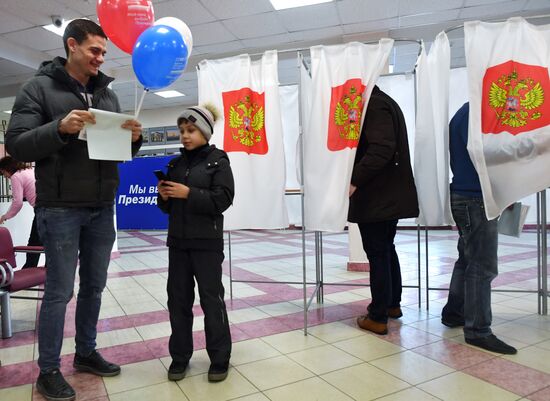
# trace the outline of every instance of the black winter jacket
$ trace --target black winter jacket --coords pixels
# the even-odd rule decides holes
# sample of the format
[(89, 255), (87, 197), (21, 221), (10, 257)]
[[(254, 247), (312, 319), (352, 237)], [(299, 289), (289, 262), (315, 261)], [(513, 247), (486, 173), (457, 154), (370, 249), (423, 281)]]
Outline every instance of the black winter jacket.
[[(52, 61), (44, 62), (35, 76), (22, 87), (16, 98), (6, 135), (6, 149), (15, 159), (27, 162), (36, 161), (36, 206), (71, 207), (99, 207), (113, 204), (119, 180), (118, 171), (118, 161), (101, 161), (89, 159), (86, 141), (79, 140), (76, 135), (61, 135), (58, 131), (58, 124), (71, 110), (88, 110), (88, 105), (82, 96), (75, 82), (64, 68), (66, 59), (58, 57)], [(93, 100), (92, 104), (94, 108), (116, 112), (121, 112), (116, 94), (106, 86), (114, 80), (100, 72), (98, 76), (92, 78), (94, 86)], [(135, 156), (141, 145), (141, 139), (132, 144), (132, 152)]]
[(410, 160), (406, 126), (403, 114), (397, 103), (392, 98), (375, 86), (369, 101), (356, 154), (351, 182), (357, 189), (350, 199), (348, 221), (358, 223), (366, 223), (386, 221), (418, 216), (418, 200)]
[(190, 188), (188, 199), (169, 198), (166, 202), (158, 195), (158, 206), (164, 212), (169, 214), (168, 246), (184, 247), (194, 240), (219, 240), (223, 238), (223, 213), (232, 203), (234, 195), (234, 182), (232, 172), (227, 154), (213, 145), (203, 147), (189, 162), (186, 152), (182, 148), (182, 154), (169, 162), (167, 174), (168, 180), (185, 184)]

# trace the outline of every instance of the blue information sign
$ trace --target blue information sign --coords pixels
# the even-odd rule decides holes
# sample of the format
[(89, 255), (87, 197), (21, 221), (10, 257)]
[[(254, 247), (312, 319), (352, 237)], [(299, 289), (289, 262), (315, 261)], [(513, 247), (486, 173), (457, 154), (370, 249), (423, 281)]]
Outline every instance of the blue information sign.
[(157, 170), (161, 170), (166, 173), (168, 161), (176, 156), (166, 156), (162, 157), (150, 157), (136, 158), (129, 162), (119, 164), (120, 183), (117, 194), (116, 201), (116, 207), (117, 229), (167, 229), (168, 223), (168, 215), (164, 214), (157, 206), (157, 179), (152, 171)]

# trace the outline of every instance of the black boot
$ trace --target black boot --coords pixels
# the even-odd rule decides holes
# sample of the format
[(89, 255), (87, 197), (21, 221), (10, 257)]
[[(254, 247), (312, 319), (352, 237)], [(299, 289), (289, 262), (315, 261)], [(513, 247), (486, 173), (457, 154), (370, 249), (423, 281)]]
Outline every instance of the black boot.
[(171, 381), (177, 381), (181, 380), (185, 377), (187, 366), (188, 368), (188, 362), (184, 363), (173, 361), (172, 362), (168, 371), (168, 379)]
[(228, 363), (220, 364), (216, 364), (212, 363), (208, 371), (208, 381), (211, 382), (219, 382), (225, 380), (228, 374)]

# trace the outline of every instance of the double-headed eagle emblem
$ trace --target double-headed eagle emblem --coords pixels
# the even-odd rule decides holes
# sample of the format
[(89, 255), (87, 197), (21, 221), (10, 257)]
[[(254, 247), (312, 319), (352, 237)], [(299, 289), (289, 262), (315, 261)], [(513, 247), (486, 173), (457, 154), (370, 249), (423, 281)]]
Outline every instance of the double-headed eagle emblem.
[(229, 112), (229, 127), (237, 131), (232, 131), (232, 138), (245, 146), (251, 147), (262, 140), (261, 130), (263, 130), (265, 121), (265, 115), (263, 107), (260, 106), (255, 103), (251, 103), (250, 96), (247, 96), (236, 104), (231, 106)]
[(357, 89), (353, 86), (351, 86), (349, 94), (344, 95), (342, 101), (337, 103), (334, 113), (334, 121), (336, 125), (342, 127), (339, 131), (340, 137), (347, 140), (358, 140), (360, 135), (360, 125), (363, 102), (362, 101), (362, 95), (357, 93)]
[(501, 76), (496, 82), (492, 82), (489, 92), (489, 104), (494, 109), (498, 119), (501, 124), (515, 128), (522, 127), (528, 124), (529, 121), (538, 119), (543, 115), (537, 110), (544, 102), (544, 91), (541, 85), (529, 77), (519, 80), (517, 72), (515, 70), (510, 74)]

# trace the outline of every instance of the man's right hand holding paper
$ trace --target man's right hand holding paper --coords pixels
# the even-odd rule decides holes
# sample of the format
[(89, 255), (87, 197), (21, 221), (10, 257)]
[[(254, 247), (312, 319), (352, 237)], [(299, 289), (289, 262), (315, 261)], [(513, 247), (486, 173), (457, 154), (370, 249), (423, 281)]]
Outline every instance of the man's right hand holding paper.
[(95, 124), (95, 118), (92, 112), (85, 110), (72, 110), (69, 114), (60, 121), (58, 128), (59, 134), (70, 135), (78, 134), (84, 127), (86, 123)]

